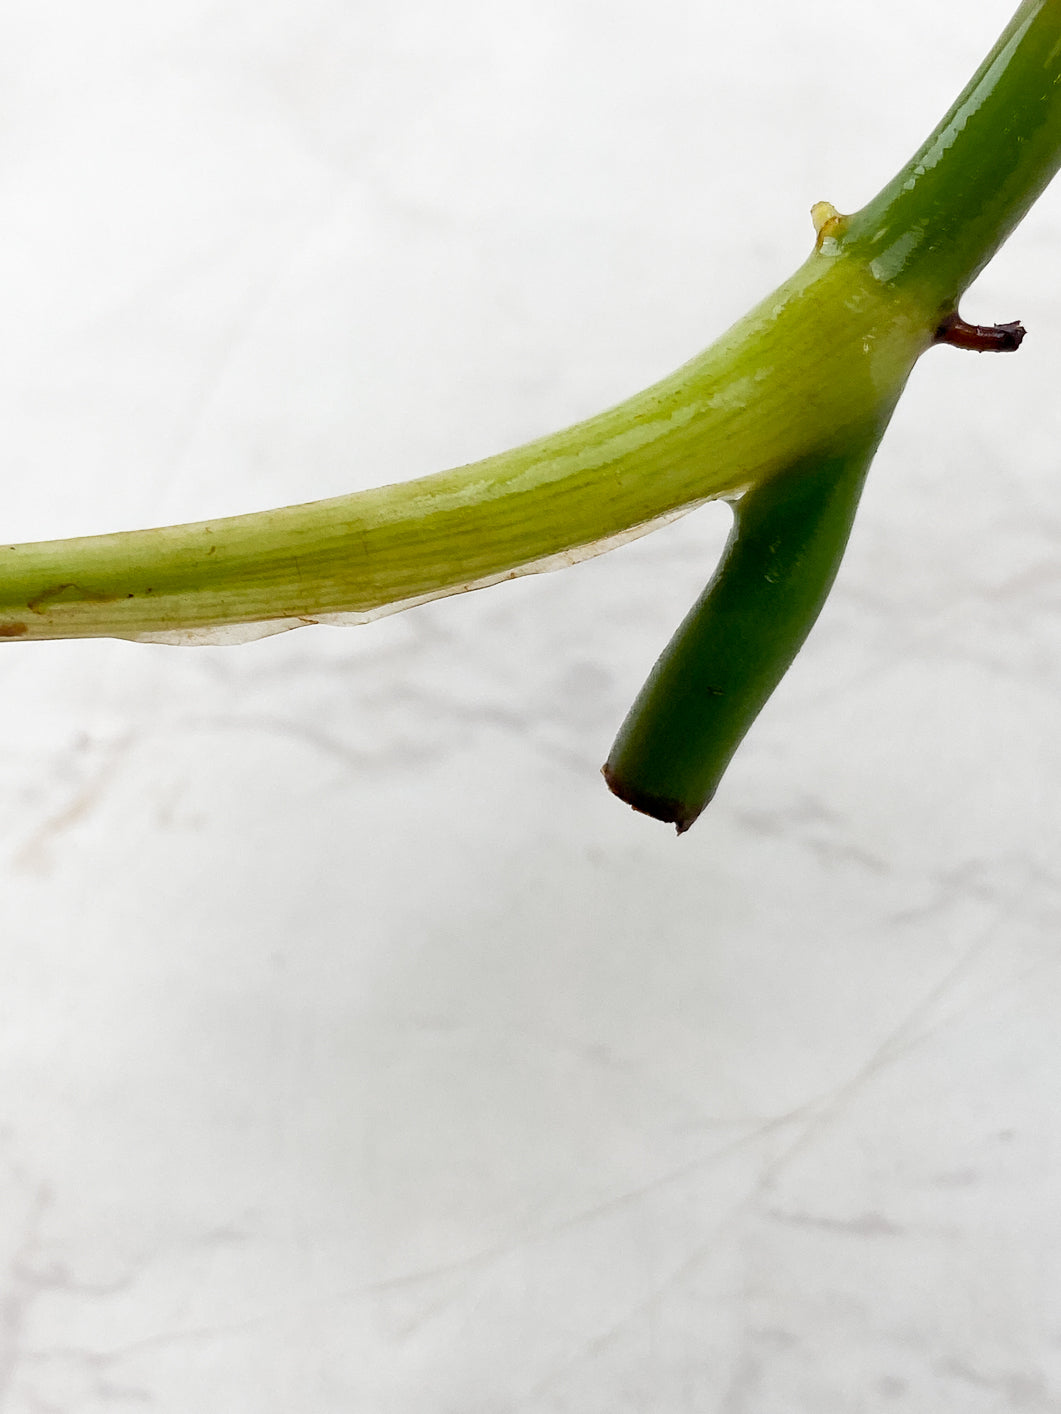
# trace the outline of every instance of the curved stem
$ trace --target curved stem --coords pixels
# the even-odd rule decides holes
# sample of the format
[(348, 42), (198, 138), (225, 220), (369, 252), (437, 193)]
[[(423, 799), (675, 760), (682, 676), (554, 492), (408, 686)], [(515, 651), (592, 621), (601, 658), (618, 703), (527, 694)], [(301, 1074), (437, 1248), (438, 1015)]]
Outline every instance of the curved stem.
[[(751, 489), (737, 505), (734, 529), (716, 574), (661, 656), (617, 736), (603, 773), (611, 790), (637, 810), (687, 830), (711, 799), (735, 750), (798, 651), (822, 607), (842, 557), (864, 477), (883, 427), (860, 443), (856, 437), (834, 455), (812, 460)], [(1018, 322), (987, 327), (968, 323), (957, 314), (957, 296), (1007, 235), (1057, 166), (1061, 146), (1059, 5), (1035, 0), (1022, 8), (946, 119), (903, 172), (859, 215), (845, 219), (827, 201), (812, 208), (818, 249), (862, 260), (881, 281), (916, 291), (918, 298), (941, 315), (933, 341), (975, 351), (1016, 352), (1026, 332)]]
[(211, 522), (30, 545), (0, 546), (0, 637), (151, 636), (220, 625), (279, 621), (282, 628), (332, 615), (365, 615), (490, 583), (527, 569), (551, 567), (715, 497), (736, 497), (837, 433), (893, 404), (917, 356), (931, 343), (933, 325), (906, 296), (874, 281), (859, 262), (813, 255), (792, 278), (700, 356), (655, 386), (584, 423), (475, 464), (412, 481), (318, 502)]

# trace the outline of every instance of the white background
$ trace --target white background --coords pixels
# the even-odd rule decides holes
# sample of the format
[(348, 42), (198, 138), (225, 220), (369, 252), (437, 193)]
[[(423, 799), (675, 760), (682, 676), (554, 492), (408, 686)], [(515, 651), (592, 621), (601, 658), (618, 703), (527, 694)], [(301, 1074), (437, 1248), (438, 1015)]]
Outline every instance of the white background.
[[(1061, 873), (1056, 859), (1061, 787), (1061, 404), (1061, 189), (1048, 195), (965, 302), (970, 319), (1023, 319), (1031, 332), (1015, 359), (932, 351), (917, 369), (872, 473), (847, 560), (820, 624), (697, 827), (682, 839), (610, 798), (596, 771), (647, 669), (709, 574), (727, 519), (714, 507), (604, 559), (353, 629), (311, 628), (241, 648), (184, 650), (106, 641), (2, 646), (0, 733), (0, 1409), (5, 1414), (693, 1414), (939, 1413), (1061, 1409)], [(814, 200), (861, 206), (926, 135), (1008, 18), (1011, 0), (694, 2), (418, 0), (4, 0), (0, 16), (0, 427), (5, 542), (229, 514), (396, 480), (485, 455), (608, 406), (688, 358), (805, 258)]]

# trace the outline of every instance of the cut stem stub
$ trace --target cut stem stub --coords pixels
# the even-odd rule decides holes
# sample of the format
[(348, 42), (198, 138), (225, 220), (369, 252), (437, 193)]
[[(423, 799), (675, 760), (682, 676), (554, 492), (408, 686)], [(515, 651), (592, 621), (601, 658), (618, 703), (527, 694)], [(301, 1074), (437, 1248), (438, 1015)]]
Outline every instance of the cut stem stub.
[(1019, 321), (989, 326), (968, 323), (955, 311), (940, 323), (935, 335), (935, 342), (948, 344), (958, 348), (979, 352), (1015, 352), (1020, 346), (1026, 334), (1025, 328)]

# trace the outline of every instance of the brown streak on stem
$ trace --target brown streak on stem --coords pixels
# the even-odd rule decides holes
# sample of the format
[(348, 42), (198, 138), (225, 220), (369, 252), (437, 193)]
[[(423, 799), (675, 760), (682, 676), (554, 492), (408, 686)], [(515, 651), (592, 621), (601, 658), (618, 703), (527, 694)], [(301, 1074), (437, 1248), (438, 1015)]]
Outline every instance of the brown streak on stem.
[(693, 810), (684, 802), (677, 799), (653, 795), (630, 786), (606, 763), (600, 770), (610, 791), (637, 812), (667, 823), (674, 824), (678, 835), (685, 833), (697, 819), (703, 808)]
[(936, 331), (934, 342), (948, 344), (958, 348), (980, 352), (1014, 352), (1019, 348), (1025, 336), (1026, 330), (1018, 321), (990, 326), (969, 324), (955, 311), (943, 320)]

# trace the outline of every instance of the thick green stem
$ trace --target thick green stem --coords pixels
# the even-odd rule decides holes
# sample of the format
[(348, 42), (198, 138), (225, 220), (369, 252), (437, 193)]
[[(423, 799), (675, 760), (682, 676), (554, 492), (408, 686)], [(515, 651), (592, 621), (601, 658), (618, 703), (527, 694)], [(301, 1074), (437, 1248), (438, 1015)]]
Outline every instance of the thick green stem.
[(659, 659), (619, 733), (603, 772), (611, 790), (634, 808), (686, 831), (711, 799), (735, 750), (801, 647), (828, 594), (846, 546), (862, 486), (881, 431), (875, 427), (850, 445), (798, 464), (747, 493), (736, 506), (734, 526), (716, 574)]
[(954, 304), (1023, 218), (1061, 165), (1061, 0), (1024, 0), (987, 58), (940, 124), (909, 162), (863, 209), (850, 218), (840, 242), (847, 253), (866, 261), (880, 280), (910, 288), (945, 312)]
[(893, 402), (917, 357), (932, 340), (931, 322), (906, 296), (875, 280), (860, 263), (814, 253), (793, 277), (704, 353), (660, 383), (587, 422), (476, 464), (413, 481), (319, 502), (199, 524), (0, 548), (0, 636), (23, 639), (105, 635), (139, 637), (224, 625), (280, 621), (284, 627), (338, 613), (365, 615), (492, 582), (551, 557), (577, 556), (584, 546), (610, 541), (714, 497), (734, 497), (789, 465), (795, 452), (825, 444)]

